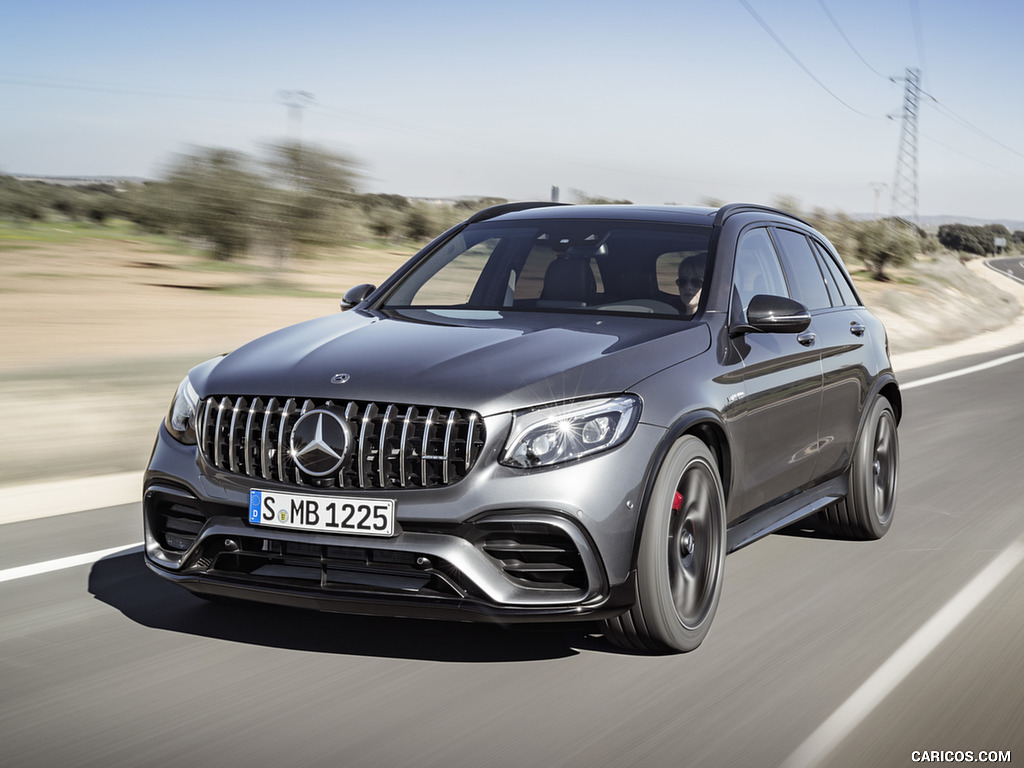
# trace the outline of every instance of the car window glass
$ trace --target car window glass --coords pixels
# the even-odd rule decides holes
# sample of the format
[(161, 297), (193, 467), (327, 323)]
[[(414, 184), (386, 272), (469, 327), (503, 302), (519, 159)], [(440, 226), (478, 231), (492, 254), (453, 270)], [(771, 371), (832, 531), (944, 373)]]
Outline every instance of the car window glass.
[(411, 299), (410, 304), (423, 306), (428, 305), (455, 306), (466, 304), (469, 300), (489, 257), (500, 241), (496, 238), (489, 238), (472, 246), (457, 254), (437, 270), (433, 277), (419, 288)]
[(737, 247), (736, 262), (734, 269), (734, 286), (745, 312), (753, 296), (761, 294), (786, 297), (790, 296), (779, 260), (767, 230), (762, 228), (745, 231), (741, 236)]
[[(559, 256), (549, 242), (543, 241), (532, 248), (519, 272), (513, 274), (510, 285), (514, 288), (514, 301), (542, 299), (546, 278), (549, 269)], [(603, 294), (604, 287), (598, 263), (593, 259), (588, 258), (581, 261), (579, 269), (583, 272), (589, 272), (593, 280), (595, 295)]]
[[(701, 278), (706, 265), (711, 227), (645, 222), (571, 219), (536, 222), (482, 223), (471, 225), (419, 262), (394, 289), (381, 308), (426, 307), (449, 307), (535, 311), (573, 311), (691, 317), (699, 305), (700, 287), (684, 298), (676, 281), (693, 258), (699, 255)], [(697, 267), (687, 272), (687, 288), (696, 277)]]
[(832, 305), (832, 306), (837, 307), (843, 306), (844, 303), (840, 291), (832, 274), (825, 262), (826, 260), (818, 247), (812, 246), (815, 252), (815, 256), (819, 263), (819, 268), (824, 279)]
[(859, 302), (856, 297), (843, 270), (837, 265), (833, 256), (819, 243), (815, 242), (815, 247), (822, 262), (825, 266), (838, 292), (839, 297), (835, 304), (850, 306), (859, 306)]
[(793, 298), (802, 303), (810, 310), (826, 308), (832, 305), (817, 260), (805, 235), (796, 231), (785, 229), (775, 229), (773, 233), (777, 242)]

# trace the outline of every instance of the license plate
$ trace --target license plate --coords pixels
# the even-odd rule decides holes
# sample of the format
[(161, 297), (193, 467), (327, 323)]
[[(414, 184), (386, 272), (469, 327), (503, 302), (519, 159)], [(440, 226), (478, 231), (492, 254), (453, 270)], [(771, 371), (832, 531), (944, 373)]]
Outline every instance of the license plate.
[(304, 495), (254, 489), (250, 491), (249, 523), (258, 525), (323, 532), (377, 536), (394, 536), (395, 514), (395, 502), (390, 499), (341, 498)]

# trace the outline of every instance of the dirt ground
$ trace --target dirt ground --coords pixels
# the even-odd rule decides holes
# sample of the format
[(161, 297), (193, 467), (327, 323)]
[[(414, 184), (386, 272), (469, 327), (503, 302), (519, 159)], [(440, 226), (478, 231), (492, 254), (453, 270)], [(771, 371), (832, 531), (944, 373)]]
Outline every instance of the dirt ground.
[[(275, 328), (338, 311), (338, 301), (347, 289), (364, 281), (377, 284), (411, 255), (411, 250), (354, 248), (313, 259), (293, 259), (285, 270), (260, 260), (241, 265), (215, 266), (200, 257), (174, 253), (154, 242), (129, 238), (81, 238), (69, 243), (0, 240), (0, 408), (5, 415), (0, 452), (0, 485), (145, 468), (156, 428), (180, 379), (191, 366)], [(909, 352), (1007, 325), (1021, 312), (1020, 301), (952, 258), (921, 259), (913, 268), (895, 271), (890, 283), (857, 280), (866, 304), (886, 322), (894, 352)]]

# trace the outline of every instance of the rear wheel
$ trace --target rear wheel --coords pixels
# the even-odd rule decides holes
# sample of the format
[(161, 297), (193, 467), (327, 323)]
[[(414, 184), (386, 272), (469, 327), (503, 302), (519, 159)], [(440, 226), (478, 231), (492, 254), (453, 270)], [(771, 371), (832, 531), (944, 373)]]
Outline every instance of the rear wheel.
[(717, 465), (709, 449), (697, 437), (685, 436), (673, 445), (658, 472), (648, 500), (637, 560), (636, 602), (628, 612), (606, 621), (606, 637), (626, 649), (654, 652), (688, 652), (699, 646), (708, 632), (718, 605), (724, 573), (726, 534), (724, 495)]
[(896, 420), (890, 402), (884, 397), (878, 397), (871, 406), (860, 438), (855, 449), (849, 475), (849, 492), (846, 500), (831, 507), (820, 515), (825, 525), (830, 532), (854, 539), (868, 540), (879, 539), (888, 531), (894, 514), (898, 483), (899, 450)]

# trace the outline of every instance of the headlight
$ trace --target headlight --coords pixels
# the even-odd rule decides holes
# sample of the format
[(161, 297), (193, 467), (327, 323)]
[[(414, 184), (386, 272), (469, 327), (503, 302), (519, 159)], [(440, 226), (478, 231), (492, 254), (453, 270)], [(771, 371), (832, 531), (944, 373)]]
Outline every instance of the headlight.
[(514, 414), (511, 433), (501, 459), (501, 464), (521, 468), (543, 467), (581, 458), (613, 447), (625, 441), (632, 433), (639, 418), (641, 408), (639, 397), (626, 395), (617, 397), (563, 404)]
[(172, 400), (165, 422), (166, 429), (175, 439), (187, 444), (196, 444), (195, 421), (196, 409), (200, 399), (187, 376), (180, 384)]

